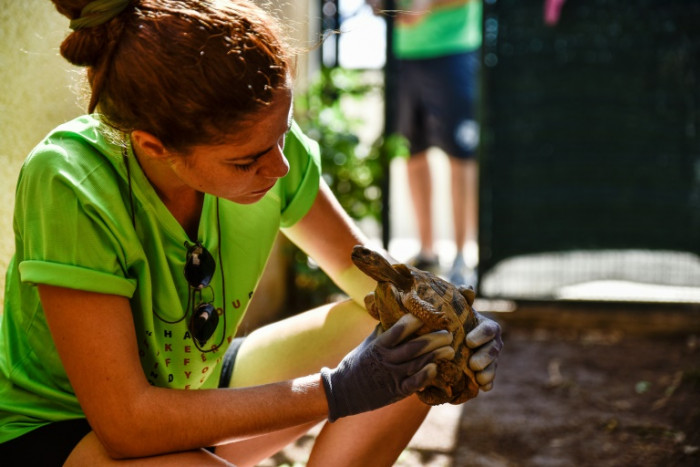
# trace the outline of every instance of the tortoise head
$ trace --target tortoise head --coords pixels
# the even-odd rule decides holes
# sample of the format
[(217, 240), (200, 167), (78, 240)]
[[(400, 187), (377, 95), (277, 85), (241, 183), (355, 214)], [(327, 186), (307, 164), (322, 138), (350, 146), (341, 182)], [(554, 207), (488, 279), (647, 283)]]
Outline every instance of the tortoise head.
[(354, 264), (363, 272), (374, 279), (379, 282), (389, 282), (403, 288), (407, 280), (410, 281), (410, 272), (407, 267), (399, 268), (402, 265), (393, 266), (387, 259), (377, 252), (357, 244), (353, 249), (351, 258)]

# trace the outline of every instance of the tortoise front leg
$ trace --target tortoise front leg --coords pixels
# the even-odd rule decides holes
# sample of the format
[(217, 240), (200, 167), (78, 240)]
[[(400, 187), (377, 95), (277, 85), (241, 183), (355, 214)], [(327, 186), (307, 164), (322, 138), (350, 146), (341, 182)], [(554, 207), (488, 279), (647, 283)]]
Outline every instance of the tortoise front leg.
[(377, 320), (380, 320), (379, 311), (376, 302), (375, 292), (371, 292), (365, 296), (364, 300), (366, 308), (371, 317)]
[(438, 310), (431, 304), (420, 298), (417, 293), (411, 292), (403, 295), (402, 300), (404, 307), (412, 314), (422, 320), (427, 327), (433, 330), (439, 330), (448, 329), (450, 322), (445, 313)]

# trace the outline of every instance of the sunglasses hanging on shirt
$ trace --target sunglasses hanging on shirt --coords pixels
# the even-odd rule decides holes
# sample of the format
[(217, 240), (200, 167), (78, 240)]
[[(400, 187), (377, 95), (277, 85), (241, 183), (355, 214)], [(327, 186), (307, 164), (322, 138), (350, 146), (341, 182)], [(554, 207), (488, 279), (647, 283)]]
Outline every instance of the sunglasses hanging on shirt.
[[(192, 245), (185, 243), (187, 250), (186, 261), (184, 269), (184, 275), (189, 285), (188, 302), (187, 309), (192, 311), (188, 324), (188, 328), (199, 351), (208, 352), (202, 348), (215, 332), (219, 321), (219, 314), (223, 314), (225, 323), (226, 316), (224, 310), (215, 308), (213, 304), (214, 299), (213, 290), (209, 285), (216, 270), (216, 264), (211, 254), (199, 241)], [(211, 300), (205, 302), (202, 298), (204, 290), (211, 290)], [(221, 340), (215, 347), (216, 349), (223, 343), (225, 328)], [(218, 198), (217, 200), (217, 213), (218, 211)], [(223, 271), (222, 273), (222, 284), (223, 282)]]
[[(153, 310), (156, 317), (165, 323), (174, 324), (182, 321), (190, 314), (187, 326), (196, 348), (201, 352), (206, 353), (216, 351), (224, 342), (226, 331), (226, 311), (225, 282), (223, 265), (220, 269), (223, 303), (224, 309), (214, 307), (214, 291), (210, 284), (216, 270), (216, 263), (210, 252), (198, 241), (193, 244), (185, 241), (186, 253), (186, 259), (183, 272), (188, 284), (188, 300), (187, 307), (182, 317), (172, 321), (166, 320)], [(126, 166), (130, 196), (131, 218), (135, 228), (135, 214), (129, 162), (125, 146), (122, 150), (123, 159)], [(217, 344), (206, 351), (203, 347), (216, 331), (219, 321), (219, 315), (223, 315), (223, 329), (220, 340)], [(219, 200), (217, 196), (216, 201), (217, 236), (220, 243), (221, 237), (219, 206)], [(221, 245), (218, 250), (219, 265), (222, 265)], [(211, 296), (210, 300), (203, 300), (204, 292), (206, 292)]]

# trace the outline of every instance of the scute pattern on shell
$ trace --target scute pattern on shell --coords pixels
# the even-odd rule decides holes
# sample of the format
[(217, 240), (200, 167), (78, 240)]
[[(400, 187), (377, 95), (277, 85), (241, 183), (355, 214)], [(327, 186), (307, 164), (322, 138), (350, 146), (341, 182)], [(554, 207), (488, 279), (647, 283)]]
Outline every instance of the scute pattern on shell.
[(359, 269), (378, 282), (376, 289), (365, 297), (365, 303), (369, 313), (379, 321), (385, 330), (391, 326), (405, 313), (412, 313), (423, 321), (424, 325), (417, 333), (418, 335), (437, 330), (447, 330), (453, 333), (454, 360), (438, 360), (438, 376), (433, 384), (417, 394), (425, 404), (436, 405), (445, 403), (460, 404), (478, 395), (478, 386), (473, 373), (468, 366), (470, 351), (465, 342), (465, 332), (476, 326), (477, 321), (471, 306), (476, 295), (471, 288), (457, 287), (433, 274), (402, 264), (392, 265), (379, 253), (362, 246), (356, 246), (353, 250), (352, 259)]

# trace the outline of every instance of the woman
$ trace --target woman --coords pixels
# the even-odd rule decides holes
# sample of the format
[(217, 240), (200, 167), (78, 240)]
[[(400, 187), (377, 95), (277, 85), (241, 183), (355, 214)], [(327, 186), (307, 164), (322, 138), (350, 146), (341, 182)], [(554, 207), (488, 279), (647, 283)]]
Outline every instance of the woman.
[[(246, 1), (102, 0), (53, 0), (59, 12), (70, 18), (73, 31), (61, 45), (61, 53), (69, 62), (87, 67), (92, 92), (88, 114), (56, 128), (31, 152), (19, 177), (14, 220), (16, 252), (8, 270), (0, 354), (0, 458), (30, 464), (102, 465), (114, 462), (162, 465), (253, 465), (287, 445), (317, 423), (327, 419), (310, 456), (309, 465), (392, 465), (429, 410), (412, 395), (436, 376), (435, 358), (452, 358), (451, 334), (437, 331), (417, 338), (409, 337), (422, 323), (409, 315), (382, 333), (358, 303), (375, 285), (349, 262), (352, 245), (366, 243), (320, 178), (318, 147), (304, 136), (292, 120), (291, 55), (272, 17)], [(353, 299), (323, 307), (257, 330), (241, 341), (232, 337), (254, 293), (278, 229), (312, 256)], [(470, 362), (485, 390), (491, 388), (501, 342), (499, 325), (482, 317), (480, 325), (466, 337), (469, 345), (477, 350)]]

